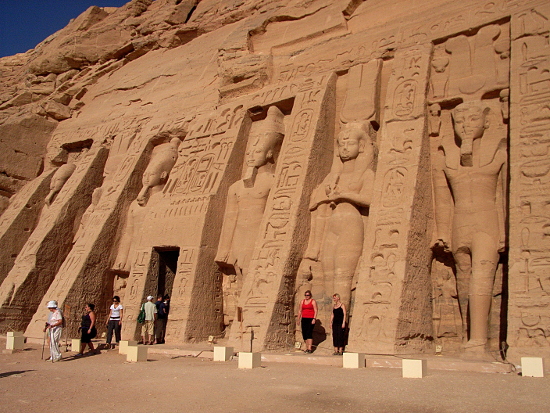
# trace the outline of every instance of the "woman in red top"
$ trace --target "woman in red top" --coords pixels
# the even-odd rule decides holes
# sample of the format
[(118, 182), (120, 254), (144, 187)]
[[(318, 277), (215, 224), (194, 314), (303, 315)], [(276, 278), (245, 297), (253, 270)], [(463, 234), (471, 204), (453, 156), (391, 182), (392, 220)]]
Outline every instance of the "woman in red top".
[(316, 320), (318, 308), (316, 301), (312, 297), (311, 291), (307, 290), (305, 293), (305, 299), (301, 300), (300, 307), (298, 317), (298, 322), (301, 323), (301, 327), (303, 338), (306, 344), (306, 348), (305, 353), (312, 353), (312, 335)]

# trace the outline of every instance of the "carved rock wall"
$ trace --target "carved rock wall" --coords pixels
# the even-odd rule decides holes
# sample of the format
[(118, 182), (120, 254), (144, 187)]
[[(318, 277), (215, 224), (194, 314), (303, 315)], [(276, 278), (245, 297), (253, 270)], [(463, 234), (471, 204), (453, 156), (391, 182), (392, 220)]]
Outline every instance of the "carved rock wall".
[[(462, 351), (467, 340), (486, 324), (485, 340), (469, 343), (497, 355), (503, 340), (511, 346), (510, 354), (548, 354), (548, 253), (547, 123), (549, 7), (541, 0), (395, 2), (342, 0), (279, 0), (220, 2), (216, 0), (134, 0), (119, 9), (93, 7), (29, 52), (0, 59), (0, 208), (0, 239), (7, 247), (0, 254), (0, 330), (27, 328), (27, 335), (40, 337), (44, 302), (57, 298), (68, 317), (73, 334), (84, 303), (96, 302), (100, 318), (106, 316), (110, 295), (120, 295), (126, 310), (122, 333), (126, 339), (140, 334), (135, 320), (145, 296), (168, 292), (173, 298), (166, 340), (174, 342), (202, 341), (210, 335), (229, 338), (238, 348), (248, 348), (253, 328), (255, 349), (287, 348), (301, 338), (295, 327), (296, 306), (305, 289), (311, 289), (321, 308), (315, 338), (322, 346), (330, 347), (330, 310), (334, 283), (327, 269), (333, 257), (325, 252), (311, 260), (304, 259), (315, 212), (312, 194), (321, 194), (328, 231), (321, 232), (319, 243), (326, 246), (338, 216), (361, 218), (364, 237), (349, 248), (360, 251), (359, 265), (343, 274), (350, 283), (349, 349), (386, 353), (434, 351), (434, 343), (449, 352)], [(258, 233), (250, 234), (255, 251), (242, 275), (242, 288), (234, 298), (235, 316), (224, 317), (225, 282), (235, 274), (214, 262), (227, 208), (227, 190), (247, 173), (251, 147), (272, 105), (282, 111), (285, 134), (280, 152), (265, 155), (275, 182), (266, 193), (250, 193), (242, 211), (260, 195), (266, 205)], [(474, 261), (471, 245), (453, 251), (452, 232), (441, 235), (441, 222), (451, 229), (456, 203), (440, 203), (443, 175), (451, 181), (455, 170), (483, 174), (467, 182), (472, 188), (483, 180), (488, 195), (481, 203), (504, 206), (493, 218), (501, 235), (491, 259), (489, 308), (469, 299), (460, 275), (469, 272), (456, 264), (464, 254)], [(346, 175), (348, 155), (338, 137), (353, 121), (361, 121), (377, 153), (366, 182), (374, 189), (367, 195), (353, 174)], [(467, 144), (462, 143), (455, 114), (461, 104), (476, 101), (486, 104), (488, 124)], [(147, 171), (157, 152), (175, 139), (179, 142), (175, 163), (157, 179)], [(67, 162), (77, 166), (50, 206), (43, 206), (53, 172)], [(482, 308), (478, 321), (469, 320), (468, 307)], [(465, 192), (450, 181), (445, 191)], [(447, 164), (438, 165), (440, 151), (444, 150)], [(335, 277), (342, 276), (342, 266), (335, 265)], [(450, 158), (462, 161), (455, 169)]]

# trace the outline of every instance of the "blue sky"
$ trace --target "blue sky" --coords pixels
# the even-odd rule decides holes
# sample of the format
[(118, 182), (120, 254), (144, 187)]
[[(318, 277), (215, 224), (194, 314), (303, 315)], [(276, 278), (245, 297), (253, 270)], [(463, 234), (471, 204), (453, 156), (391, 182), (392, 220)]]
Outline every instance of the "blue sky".
[(131, 0), (0, 0), (0, 57), (13, 55), (33, 48), (44, 39), (67, 25), (71, 19), (76, 17), (93, 5), (104, 7), (119, 7)]

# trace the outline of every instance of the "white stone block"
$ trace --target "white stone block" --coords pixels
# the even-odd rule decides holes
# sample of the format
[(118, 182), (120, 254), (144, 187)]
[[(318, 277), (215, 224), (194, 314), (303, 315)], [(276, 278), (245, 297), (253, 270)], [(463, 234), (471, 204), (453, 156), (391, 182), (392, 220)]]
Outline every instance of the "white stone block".
[(128, 346), (126, 356), (127, 354), (127, 361), (130, 362), (143, 362), (147, 361), (147, 355), (148, 349), (146, 345), (140, 346), (137, 345), (133, 346)]
[(544, 377), (544, 372), (543, 359), (539, 357), (521, 357), (522, 376), (527, 377)]
[(215, 346), (214, 348), (213, 361), (228, 361), (233, 356), (234, 352), (234, 348), (232, 347)]
[(23, 333), (17, 332), (8, 332), (7, 336), (6, 345), (6, 349), (9, 350), (23, 350), (24, 348), (25, 336), (24, 338)]
[(347, 353), (343, 353), (343, 368), (361, 368), (365, 367), (365, 355), (362, 353), (351, 353), (345, 352)]
[(261, 353), (239, 352), (238, 368), (249, 369), (261, 367)]
[(74, 352), (80, 352), (81, 342), (81, 340), (79, 339), (72, 339), (71, 346), (71, 351)]
[(423, 378), (427, 373), (427, 360), (403, 359), (402, 362), (402, 378)]
[(119, 354), (126, 355), (128, 350), (128, 347), (131, 346), (137, 346), (137, 341), (133, 340), (121, 340), (119, 343)]

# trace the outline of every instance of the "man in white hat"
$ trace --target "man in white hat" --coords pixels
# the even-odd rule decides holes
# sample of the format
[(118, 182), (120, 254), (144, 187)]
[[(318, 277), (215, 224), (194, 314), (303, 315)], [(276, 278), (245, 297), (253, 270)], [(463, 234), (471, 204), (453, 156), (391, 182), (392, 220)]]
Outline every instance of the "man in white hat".
[(50, 350), (50, 357), (45, 361), (50, 361), (55, 362), (60, 360), (62, 356), (60, 351), (59, 344), (62, 335), (63, 323), (63, 315), (60, 309), (59, 309), (56, 301), (52, 300), (47, 303), (47, 308), (49, 309), (50, 313), (48, 317), (48, 320), (43, 331), (45, 332), (48, 330)]
[(154, 297), (149, 295), (147, 298), (147, 302), (143, 304), (143, 308), (145, 311), (145, 321), (142, 326), (142, 330), (141, 331), (143, 344), (153, 344), (154, 338), (154, 327), (157, 316), (157, 307), (152, 301)]

